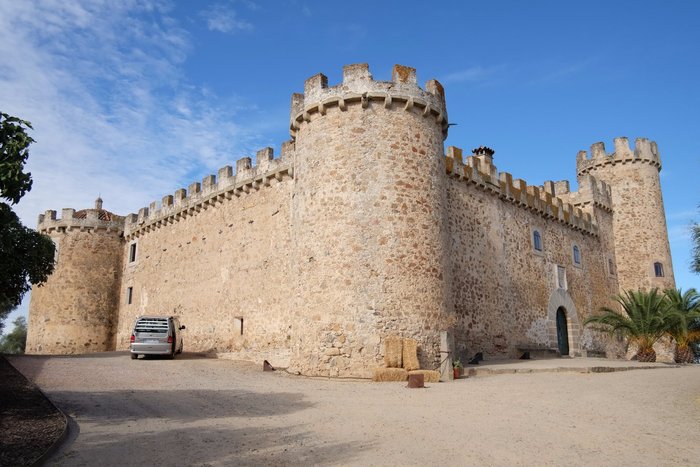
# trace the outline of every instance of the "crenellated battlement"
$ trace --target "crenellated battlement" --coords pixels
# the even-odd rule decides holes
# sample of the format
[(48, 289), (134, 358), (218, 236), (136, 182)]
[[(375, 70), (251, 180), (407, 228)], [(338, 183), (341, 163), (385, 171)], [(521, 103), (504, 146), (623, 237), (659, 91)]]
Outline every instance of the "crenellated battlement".
[(324, 116), (329, 108), (336, 107), (342, 111), (346, 110), (348, 105), (361, 105), (363, 109), (376, 104), (389, 108), (421, 113), (425, 118), (434, 118), (442, 128), (444, 137), (447, 136), (448, 124), (444, 88), (437, 80), (426, 81), (425, 90), (418, 87), (415, 68), (399, 65), (393, 67), (391, 81), (378, 81), (373, 79), (367, 63), (343, 66), (343, 83), (329, 88), (327, 76), (319, 73), (306, 80), (303, 94), (292, 94), (290, 120), (290, 134), (294, 139), (300, 126), (304, 121), (310, 121), (313, 116)]
[(102, 209), (102, 198), (97, 198), (94, 209), (76, 210), (72, 208), (64, 208), (61, 213), (61, 217), (57, 217), (57, 211), (48, 209), (45, 213), (38, 216), (37, 230), (42, 233), (49, 234), (58, 232), (63, 233), (73, 230), (86, 231), (99, 230), (112, 231), (121, 234), (124, 228), (124, 217)]
[(609, 212), (613, 210), (611, 187), (606, 183), (598, 179), (591, 175), (581, 175), (578, 180), (578, 191), (571, 192), (569, 182), (565, 180), (554, 182), (549, 181), (544, 184), (545, 189), (550, 189), (554, 195), (575, 206), (584, 208), (590, 206), (594, 206)]
[(274, 150), (268, 147), (256, 152), (255, 166), (250, 157), (241, 158), (236, 162), (235, 173), (232, 166), (225, 166), (219, 169), (217, 175), (209, 175), (203, 178), (201, 182), (195, 182), (189, 185), (188, 189), (182, 188), (175, 191), (173, 195), (165, 195), (159, 203), (153, 200), (148, 207), (141, 208), (137, 214), (133, 213), (126, 216), (124, 233), (127, 240), (149, 231), (198, 213), (220, 203), (252, 193), (270, 185), (273, 179), (279, 182), (286, 178), (293, 178), (292, 154), (294, 150), (294, 141), (288, 141), (282, 145), (282, 153), (278, 159), (274, 159)]
[[(478, 188), (503, 200), (533, 211), (539, 213), (542, 217), (556, 220), (574, 229), (593, 235), (598, 235), (598, 227), (589, 212), (585, 212), (573, 204), (557, 196), (554, 182), (549, 182), (542, 186), (534, 186), (521, 179), (516, 179), (508, 172), (499, 172), (492, 162), (493, 149), (487, 155), (477, 151), (472, 155), (463, 160), (463, 149), (449, 146), (446, 157), (446, 168), (448, 176), (474, 185)], [(568, 190), (568, 183), (558, 182), (561, 191)]]
[(585, 151), (579, 151), (576, 159), (577, 165), (577, 175), (580, 177), (588, 173), (595, 168), (611, 165), (634, 163), (644, 163), (656, 166), (658, 170), (661, 170), (661, 160), (656, 142), (648, 140), (647, 138), (637, 138), (635, 141), (635, 149), (632, 151), (627, 137), (619, 137), (614, 139), (615, 151), (610, 154), (606, 153), (604, 142), (599, 142), (592, 145), (590, 151), (590, 155)]

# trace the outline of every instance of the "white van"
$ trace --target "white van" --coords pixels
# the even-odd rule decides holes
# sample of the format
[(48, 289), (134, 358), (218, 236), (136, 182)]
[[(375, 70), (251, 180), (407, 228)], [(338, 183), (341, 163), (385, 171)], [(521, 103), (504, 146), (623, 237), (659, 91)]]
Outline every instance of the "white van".
[(162, 316), (142, 316), (137, 319), (131, 335), (130, 348), (131, 359), (137, 359), (139, 355), (165, 355), (172, 359), (177, 354), (182, 353), (183, 347), (182, 331), (186, 327), (180, 324), (179, 319), (173, 316), (166, 317)]

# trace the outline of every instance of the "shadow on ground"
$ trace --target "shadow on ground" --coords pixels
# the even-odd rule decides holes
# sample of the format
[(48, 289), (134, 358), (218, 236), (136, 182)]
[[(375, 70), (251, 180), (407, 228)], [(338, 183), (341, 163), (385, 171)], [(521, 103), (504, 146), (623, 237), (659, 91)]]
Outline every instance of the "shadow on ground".
[(359, 446), (353, 442), (325, 443), (318, 439), (317, 435), (298, 426), (238, 428), (228, 427), (185, 427), (153, 431), (142, 431), (136, 425), (132, 434), (117, 434), (113, 433), (83, 437), (79, 446), (68, 447), (51, 460), (61, 465), (84, 464), (99, 459), (101, 465), (261, 465), (345, 464), (355, 459), (358, 448), (371, 449), (371, 445)]
[(96, 392), (62, 391), (51, 391), (50, 398), (68, 414), (79, 417), (81, 422), (88, 421), (98, 425), (102, 423), (109, 424), (126, 421), (145, 419), (161, 419), (182, 422), (190, 422), (198, 420), (237, 417), (263, 417), (288, 414), (312, 407), (311, 403), (305, 401), (303, 393), (257, 393), (231, 389), (233, 390), (126, 390)]

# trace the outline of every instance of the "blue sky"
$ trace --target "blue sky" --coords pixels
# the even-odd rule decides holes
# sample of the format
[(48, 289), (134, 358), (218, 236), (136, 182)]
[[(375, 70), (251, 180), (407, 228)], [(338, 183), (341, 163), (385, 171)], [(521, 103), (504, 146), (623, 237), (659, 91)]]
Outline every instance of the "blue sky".
[(47, 209), (90, 207), (99, 192), (107, 209), (125, 215), (265, 146), (279, 147), (287, 138), (290, 94), (303, 91), (303, 81), (318, 72), (327, 74), (330, 84), (339, 83), (343, 64), (368, 62), (375, 79), (389, 79), (393, 63), (417, 67), (420, 83), (435, 77), (445, 85), (451, 130), (446, 144), (470, 149), (484, 144), (496, 149), (495, 165), (533, 184), (562, 179), (575, 180), (575, 153), (601, 140), (611, 152), (614, 136), (647, 137), (658, 142), (663, 162), (662, 185), (678, 287), (700, 287), (700, 276), (688, 272), (690, 252), (689, 223), (699, 219), (700, 185), (695, 182), (700, 163), (700, 27), (700, 2), (687, 1), (597, 1), (575, 2), (540, 1), (380, 2), (281, 1), (53, 0), (20, 1), (0, 0), (0, 110), (30, 120), (35, 128), (29, 166), (34, 178), (34, 189), (15, 207), (25, 224), (35, 227), (37, 215)]

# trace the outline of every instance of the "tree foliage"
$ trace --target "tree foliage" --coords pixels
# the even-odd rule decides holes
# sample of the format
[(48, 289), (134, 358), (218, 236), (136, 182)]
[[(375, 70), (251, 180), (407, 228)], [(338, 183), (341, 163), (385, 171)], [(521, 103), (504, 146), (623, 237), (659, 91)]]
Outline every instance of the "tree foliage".
[(33, 129), (29, 122), (8, 115), (0, 111), (0, 197), (7, 199), (12, 204), (16, 204), (31, 188), (32, 184), (31, 173), (24, 173), (24, 165), (29, 157), (28, 146), (35, 141), (26, 133), (26, 128)]
[(697, 324), (700, 319), (700, 296), (696, 290), (691, 288), (684, 293), (679, 289), (668, 289), (664, 293), (669, 312), (668, 333), (677, 343), (675, 359), (677, 363), (692, 363), (693, 357), (690, 345), (700, 339), (700, 329), (696, 328)]
[[(13, 309), (20, 304), (23, 296), (31, 288), (31, 284), (40, 284), (46, 281), (49, 275), (53, 272), (55, 248), (50, 238), (22, 225), (18, 217), (7, 203), (0, 202), (0, 324)], [(0, 197), (15, 205), (31, 189), (32, 183), (31, 174), (23, 170), (29, 156), (28, 146), (35, 141), (25, 131), (32, 128), (30, 123), (0, 112)]]
[(608, 307), (603, 307), (600, 314), (589, 317), (584, 323), (586, 325), (593, 324), (602, 330), (613, 334), (618, 333), (639, 345), (638, 356), (639, 361), (655, 361), (656, 355), (653, 346), (669, 329), (668, 307), (663, 294), (659, 294), (655, 288), (650, 291), (627, 291), (615, 297), (615, 301), (619, 304), (622, 312)]
[(0, 338), (0, 353), (20, 354), (24, 353), (26, 344), (27, 334), (27, 325), (26, 320), (23, 316), (19, 316), (13, 321), (14, 329), (8, 334)]

